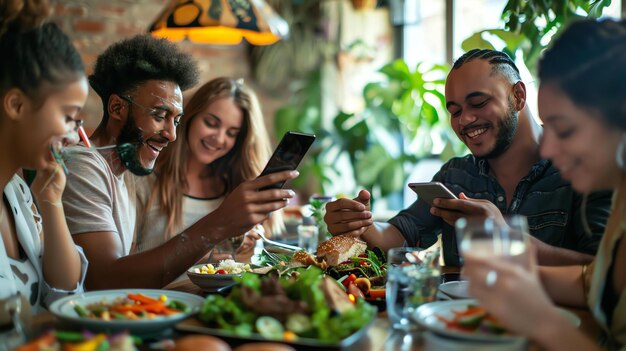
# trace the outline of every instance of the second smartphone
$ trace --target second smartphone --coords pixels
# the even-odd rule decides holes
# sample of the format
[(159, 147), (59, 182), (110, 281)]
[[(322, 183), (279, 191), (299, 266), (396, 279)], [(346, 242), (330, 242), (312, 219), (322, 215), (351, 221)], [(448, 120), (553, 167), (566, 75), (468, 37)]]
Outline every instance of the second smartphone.
[[(283, 137), (271, 157), (260, 176), (287, 170), (295, 170), (302, 159), (314, 141), (316, 136), (312, 134), (288, 131)], [(261, 190), (276, 188), (282, 188), (286, 182), (282, 181), (260, 189)]]

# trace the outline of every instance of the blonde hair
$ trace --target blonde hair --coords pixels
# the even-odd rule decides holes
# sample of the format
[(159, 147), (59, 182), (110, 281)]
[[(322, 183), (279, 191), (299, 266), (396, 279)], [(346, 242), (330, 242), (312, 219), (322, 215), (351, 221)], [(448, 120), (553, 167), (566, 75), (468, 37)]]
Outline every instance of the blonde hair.
[[(160, 211), (167, 219), (165, 238), (171, 237), (180, 226), (183, 218), (183, 200), (184, 192), (188, 187), (186, 175), (188, 156), (190, 152), (188, 141), (189, 125), (195, 119), (215, 101), (231, 97), (235, 105), (239, 107), (243, 115), (243, 122), (239, 133), (233, 147), (227, 154), (207, 165), (210, 176), (219, 177), (225, 184), (225, 195), (229, 194), (242, 182), (256, 178), (260, 173), (268, 159), (271, 151), (269, 139), (258, 100), (254, 92), (240, 81), (225, 77), (221, 77), (212, 80), (200, 87), (183, 109), (185, 114), (179, 127), (177, 140), (168, 147), (157, 161), (155, 172), (158, 175), (144, 210), (145, 215), (157, 199), (160, 206)], [(272, 228), (282, 227), (282, 220), (281, 216), (272, 215)]]

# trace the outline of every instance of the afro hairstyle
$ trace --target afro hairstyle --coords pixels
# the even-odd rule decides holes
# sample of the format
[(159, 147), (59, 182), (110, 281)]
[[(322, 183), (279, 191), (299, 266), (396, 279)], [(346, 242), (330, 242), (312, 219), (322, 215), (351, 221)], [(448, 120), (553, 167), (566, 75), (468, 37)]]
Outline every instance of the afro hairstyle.
[[(93, 74), (88, 77), (91, 86), (101, 98), (104, 105), (108, 103), (111, 94), (126, 94), (145, 82), (149, 80), (157, 80), (175, 82), (183, 91), (197, 84), (199, 73), (196, 62), (191, 55), (180, 50), (178, 46), (165, 39), (158, 39), (146, 34), (140, 35), (115, 43), (105, 50), (97, 59)], [(109, 117), (104, 107), (104, 122)]]

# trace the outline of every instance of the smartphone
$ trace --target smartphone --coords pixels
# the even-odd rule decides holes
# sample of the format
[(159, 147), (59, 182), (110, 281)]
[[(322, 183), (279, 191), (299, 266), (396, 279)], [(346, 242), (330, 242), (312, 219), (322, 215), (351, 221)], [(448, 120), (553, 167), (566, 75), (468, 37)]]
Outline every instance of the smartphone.
[(414, 192), (418, 194), (419, 198), (425, 201), (433, 207), (433, 201), (435, 198), (458, 199), (445, 185), (439, 182), (427, 182), (425, 183), (409, 183), (408, 185)]
[[(316, 137), (315, 135), (311, 134), (287, 131), (284, 135), (259, 177), (269, 174), (287, 170), (295, 170), (302, 159), (312, 144)], [(263, 190), (275, 188), (279, 189), (283, 187), (286, 181), (282, 181), (265, 187), (259, 190)]]

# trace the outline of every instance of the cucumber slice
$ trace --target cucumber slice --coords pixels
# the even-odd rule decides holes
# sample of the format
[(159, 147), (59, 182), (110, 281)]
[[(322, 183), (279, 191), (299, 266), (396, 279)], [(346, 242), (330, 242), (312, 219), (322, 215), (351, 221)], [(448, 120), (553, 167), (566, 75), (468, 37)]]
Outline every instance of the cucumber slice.
[(291, 331), (299, 335), (309, 330), (312, 326), (311, 321), (309, 317), (303, 314), (292, 314), (288, 316), (286, 323), (286, 328)]
[(261, 316), (256, 321), (255, 326), (260, 335), (267, 339), (281, 340), (284, 332), (284, 329), (280, 321), (272, 317), (268, 316)]

